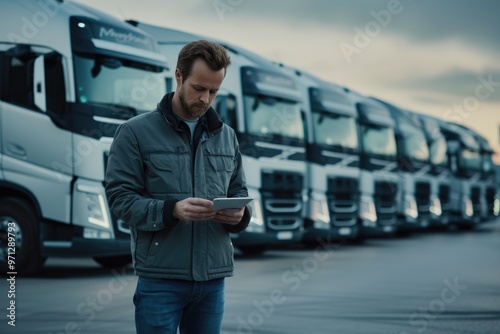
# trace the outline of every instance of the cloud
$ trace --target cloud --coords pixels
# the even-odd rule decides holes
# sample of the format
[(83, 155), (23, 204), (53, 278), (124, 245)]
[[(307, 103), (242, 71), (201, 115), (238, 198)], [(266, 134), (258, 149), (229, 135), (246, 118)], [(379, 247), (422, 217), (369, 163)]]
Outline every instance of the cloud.
[[(224, 18), (233, 22), (243, 17), (249, 17), (254, 19), (257, 26), (261, 21), (282, 22), (293, 22), (297, 26), (304, 27), (310, 24), (322, 23), (327, 27), (332, 27), (353, 31), (357, 27), (362, 28), (369, 22), (374, 20), (374, 13), (380, 13), (392, 6), (402, 10), (396, 15), (392, 15), (390, 24), (387, 30), (401, 35), (414, 41), (438, 42), (452, 38), (462, 40), (467, 43), (486, 50), (500, 52), (500, 46), (498, 34), (500, 30), (500, 21), (497, 16), (500, 11), (500, 1), (494, 0), (438, 0), (360, 0), (356, 1), (348, 0), (298, 0), (291, 2), (287, 0), (276, 0), (272, 1), (256, 0), (249, 1), (239, 0), (233, 0), (238, 4), (225, 12)], [(200, 4), (204, 10), (215, 19), (217, 15), (213, 5), (217, 1), (224, 3), (232, 3), (225, 0), (216, 0)]]
[(406, 35), (420, 41), (437, 41), (450, 38), (458, 38), (471, 45), (489, 50), (500, 51), (500, 46), (498, 34), (500, 30), (500, 20), (498, 20), (498, 14), (500, 11), (500, 2), (495, 0), (479, 0), (475, 1), (463, 0), (434, 1), (432, 0), (418, 0), (408, 4), (409, 9), (402, 21), (395, 22), (394, 29), (400, 29)]
[(491, 81), (490, 85), (494, 90), (488, 99), (491, 101), (500, 102), (500, 69), (489, 69), (479, 72), (467, 70), (456, 69), (451, 71), (426, 78), (420, 78), (417, 80), (411, 80), (403, 83), (406, 87), (430, 91), (438, 91), (442, 93), (455, 95), (457, 97), (463, 97), (474, 95), (478, 86), (485, 86), (485, 82)]

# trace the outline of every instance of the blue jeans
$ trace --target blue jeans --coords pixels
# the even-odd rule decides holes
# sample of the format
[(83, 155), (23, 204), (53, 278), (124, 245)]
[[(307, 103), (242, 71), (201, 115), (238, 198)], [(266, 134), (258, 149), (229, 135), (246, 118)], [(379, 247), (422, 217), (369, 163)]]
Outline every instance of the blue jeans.
[(204, 282), (163, 279), (139, 278), (133, 300), (135, 307), (135, 319), (137, 334), (153, 334), (157, 333), (168, 334), (176, 334), (178, 326), (181, 334), (220, 334), (224, 308), (224, 278)]

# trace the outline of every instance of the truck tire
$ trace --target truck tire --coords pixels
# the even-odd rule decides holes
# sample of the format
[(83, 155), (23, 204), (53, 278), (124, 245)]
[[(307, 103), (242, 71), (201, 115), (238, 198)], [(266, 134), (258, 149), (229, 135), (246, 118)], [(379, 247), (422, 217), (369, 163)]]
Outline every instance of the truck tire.
[[(8, 271), (26, 275), (37, 273), (42, 267), (46, 259), (40, 255), (40, 245), (38, 223), (38, 218), (33, 209), (26, 201), (16, 198), (5, 198), (0, 200), (0, 265), (1, 275), (7, 275)], [(15, 261), (9, 265), (9, 255), (14, 250), (15, 252), (10, 259)], [(11, 239), (9, 245), (9, 236)], [(13, 242), (12, 237), (15, 237)]]
[(100, 265), (105, 268), (120, 268), (129, 265), (132, 261), (131, 255), (122, 255), (118, 256), (109, 256), (95, 257), (93, 258), (95, 262), (96, 262)]

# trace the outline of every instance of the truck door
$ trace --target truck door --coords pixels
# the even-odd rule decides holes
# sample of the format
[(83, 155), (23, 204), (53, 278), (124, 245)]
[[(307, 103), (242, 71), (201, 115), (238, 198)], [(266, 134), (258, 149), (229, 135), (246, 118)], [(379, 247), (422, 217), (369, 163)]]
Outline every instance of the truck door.
[(57, 124), (58, 116), (64, 113), (66, 94), (63, 70), (62, 57), (49, 49), (36, 46), (11, 44), (8, 48), (3, 45), (1, 51), (6, 71), (3, 72), (7, 79), (8, 84), (2, 93), (1, 125), (2, 165), (5, 179), (28, 190), (37, 198), (44, 217), (63, 222), (69, 222), (70, 183), (73, 169), (72, 164), (71, 133)]

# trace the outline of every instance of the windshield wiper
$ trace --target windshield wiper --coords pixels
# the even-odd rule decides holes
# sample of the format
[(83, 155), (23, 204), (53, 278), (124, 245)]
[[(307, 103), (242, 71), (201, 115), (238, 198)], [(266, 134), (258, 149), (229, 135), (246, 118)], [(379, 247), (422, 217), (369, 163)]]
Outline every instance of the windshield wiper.
[(351, 153), (356, 152), (357, 149), (352, 147), (347, 146), (340, 144), (331, 144), (327, 145), (329, 149), (333, 149), (334, 150), (345, 153)]

